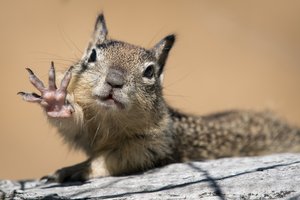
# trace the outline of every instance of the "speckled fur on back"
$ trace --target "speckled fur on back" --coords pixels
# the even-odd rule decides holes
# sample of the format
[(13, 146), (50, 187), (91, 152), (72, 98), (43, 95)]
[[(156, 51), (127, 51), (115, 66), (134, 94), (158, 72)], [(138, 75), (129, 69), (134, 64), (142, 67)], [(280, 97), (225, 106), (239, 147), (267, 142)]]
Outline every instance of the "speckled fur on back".
[(268, 112), (232, 111), (200, 117), (181, 113), (171, 108), (164, 100), (162, 91), (163, 71), (170, 50), (175, 40), (175, 35), (170, 35), (164, 38), (151, 49), (147, 49), (119, 41), (107, 39), (107, 31), (103, 15), (100, 15), (97, 20), (93, 37), (83, 57), (74, 67), (72, 71), (73, 76), (68, 87), (67, 101), (74, 109), (73, 117), (64, 119), (48, 117), (49, 121), (58, 128), (61, 135), (70, 146), (83, 150), (88, 155), (88, 160), (80, 164), (58, 170), (54, 176), (56, 180), (61, 182), (68, 181), (84, 180), (95, 177), (111, 175), (121, 175), (144, 171), (148, 169), (174, 162), (181, 162), (191, 160), (201, 160), (232, 156), (249, 156), (288, 151), (300, 152), (300, 132), (298, 128), (292, 127)]
[(274, 113), (267, 111), (263, 112), (243, 111), (231, 111), (213, 114), (207, 116), (197, 117), (189, 115), (184, 115), (175, 111), (171, 111), (173, 126), (178, 137), (177, 144), (179, 151), (181, 161), (194, 160), (201, 160), (235, 156), (251, 156), (284, 152), (300, 152), (300, 131), (297, 127), (293, 127), (277, 117)]

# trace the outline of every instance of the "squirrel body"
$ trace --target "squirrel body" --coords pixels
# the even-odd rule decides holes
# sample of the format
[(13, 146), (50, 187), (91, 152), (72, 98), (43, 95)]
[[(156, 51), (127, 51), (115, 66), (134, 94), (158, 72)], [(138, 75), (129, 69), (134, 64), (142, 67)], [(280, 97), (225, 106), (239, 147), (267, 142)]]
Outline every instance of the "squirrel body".
[(47, 176), (47, 179), (61, 182), (72, 181), (83, 181), (90, 178), (113, 175), (122, 175), (140, 172), (153, 168), (176, 162), (183, 162), (191, 160), (202, 160), (233, 156), (249, 156), (288, 151), (293, 152), (300, 152), (300, 129), (291, 126), (269, 112), (231, 111), (204, 116), (195, 116), (182, 113), (170, 107), (163, 98), (162, 84), (164, 68), (169, 52), (175, 41), (175, 35), (169, 35), (156, 44), (153, 48), (147, 49), (120, 41), (108, 39), (106, 26), (103, 14), (100, 14), (97, 19), (93, 36), (86, 51), (81, 60), (66, 72), (61, 81), (61, 85), (58, 89), (55, 83), (55, 72), (53, 62), (49, 72), (49, 88), (45, 88), (42, 82), (28, 69), (32, 83), (42, 94), (20, 92), (24, 100), (41, 104), (45, 111), (51, 124), (56, 127), (63, 138), (70, 146), (84, 151), (89, 159), (79, 164), (58, 170), (53, 175)]

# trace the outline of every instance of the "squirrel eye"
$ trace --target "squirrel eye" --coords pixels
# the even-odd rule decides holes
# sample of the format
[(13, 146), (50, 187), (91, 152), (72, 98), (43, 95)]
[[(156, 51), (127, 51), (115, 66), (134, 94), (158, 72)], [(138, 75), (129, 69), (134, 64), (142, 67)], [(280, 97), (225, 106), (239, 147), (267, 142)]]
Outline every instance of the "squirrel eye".
[(93, 49), (88, 60), (89, 64), (91, 62), (95, 62), (97, 57), (97, 53), (95, 49)]
[(149, 79), (151, 79), (154, 75), (154, 65), (151, 65), (147, 66), (148, 67), (144, 70), (143, 74), (143, 77), (145, 77)]

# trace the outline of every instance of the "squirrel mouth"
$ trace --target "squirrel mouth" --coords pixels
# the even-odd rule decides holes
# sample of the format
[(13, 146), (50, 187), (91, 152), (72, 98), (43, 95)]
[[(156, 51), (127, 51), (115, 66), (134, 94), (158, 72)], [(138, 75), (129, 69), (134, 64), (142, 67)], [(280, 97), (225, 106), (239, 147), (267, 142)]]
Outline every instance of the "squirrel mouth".
[(97, 96), (101, 106), (102, 106), (107, 109), (114, 108), (120, 109), (124, 109), (125, 108), (123, 104), (118, 100), (116, 99), (112, 93), (108, 93), (110, 94), (106, 96)]

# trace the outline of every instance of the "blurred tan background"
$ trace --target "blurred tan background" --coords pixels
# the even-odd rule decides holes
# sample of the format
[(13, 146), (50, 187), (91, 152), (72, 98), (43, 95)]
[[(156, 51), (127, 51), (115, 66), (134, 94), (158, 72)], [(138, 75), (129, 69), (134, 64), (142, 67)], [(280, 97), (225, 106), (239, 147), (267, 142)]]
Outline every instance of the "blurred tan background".
[(24, 102), (15, 94), (19, 91), (34, 91), (28, 80), (28, 76), (25, 67), (31, 67), (43, 80), (47, 80), (47, 74), (51, 60), (55, 62), (58, 69), (63, 70), (80, 58), (87, 44), (97, 15), (100, 11), (104, 11), (109, 31), (111, 37), (146, 47), (150, 47), (167, 34), (174, 32), (179, 36), (167, 64), (165, 78), (165, 92), (168, 102), (172, 105), (188, 112), (200, 114), (235, 108), (262, 110), (266, 108), (274, 110), (292, 123), (300, 125), (300, 1), (276, 1), (272, 0), (258, 1), (220, 1), (181, 0), (121, 1), (113, 0), (101, 1), (97, 0), (81, 1), (59, 0), (32, 1), (0, 0), (0, 85), (1, 89), (0, 108), (0, 128), (0, 179), (15, 179), (38, 178), (59, 168), (82, 161), (84, 157), (81, 153), (68, 150), (55, 132), (48, 124), (39, 106)]

